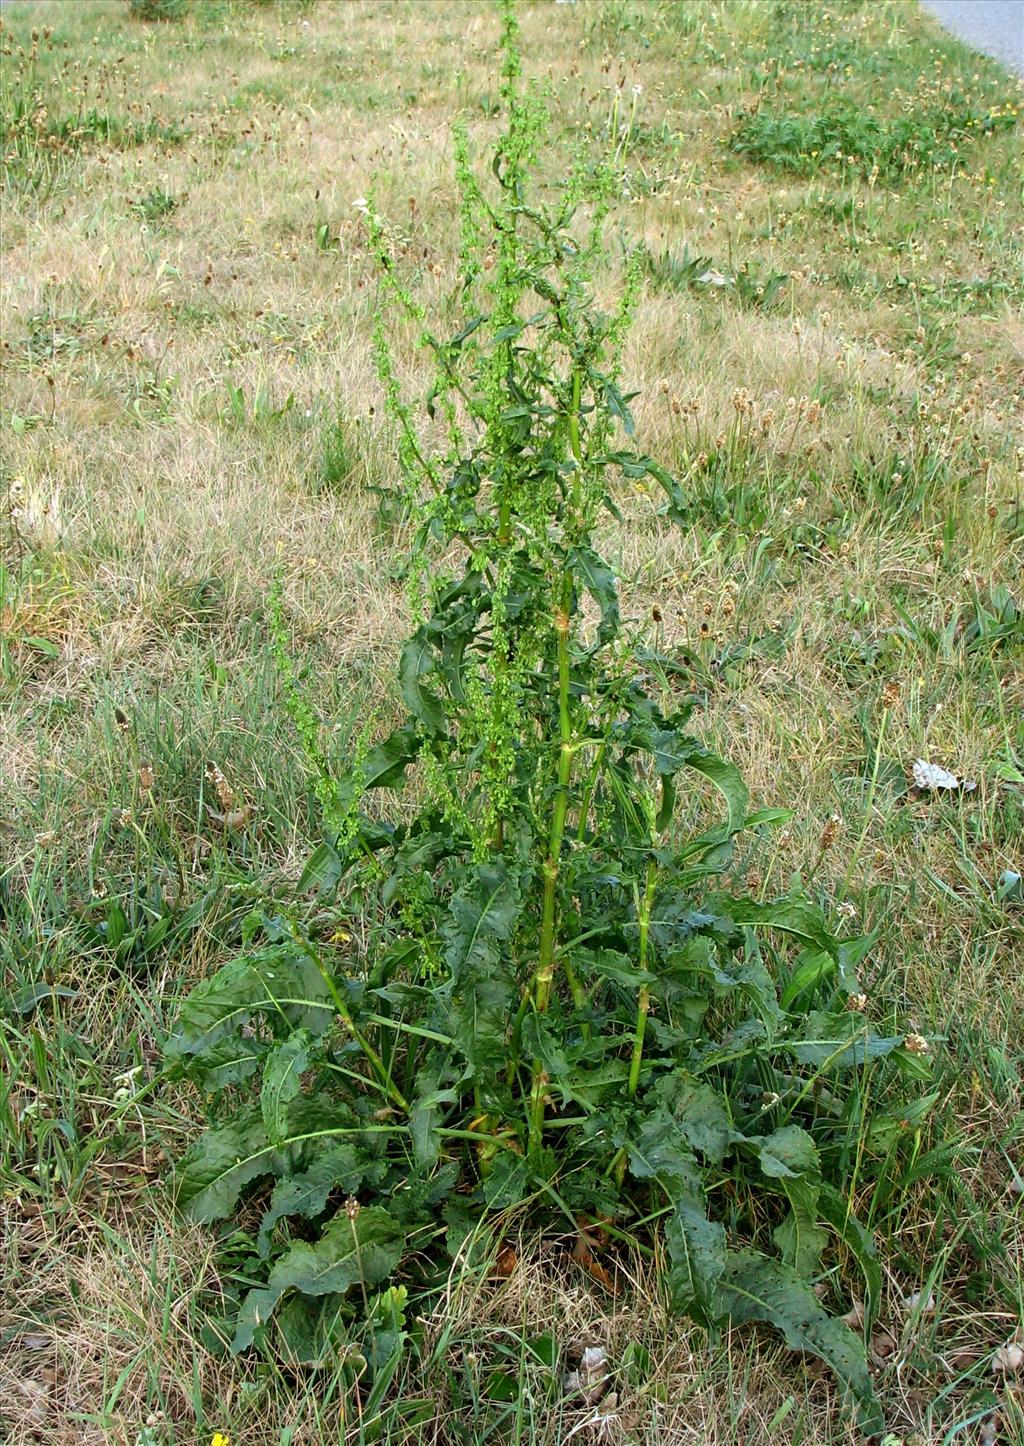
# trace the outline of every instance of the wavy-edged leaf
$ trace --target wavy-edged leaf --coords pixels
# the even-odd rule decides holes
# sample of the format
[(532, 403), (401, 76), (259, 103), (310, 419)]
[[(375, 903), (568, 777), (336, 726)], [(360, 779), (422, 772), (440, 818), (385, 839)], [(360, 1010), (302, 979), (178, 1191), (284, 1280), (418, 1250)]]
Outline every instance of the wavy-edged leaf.
[(618, 632), (620, 616), (617, 578), (611, 568), (591, 548), (575, 547), (568, 553), (567, 566), (594, 598), (600, 608), (601, 618), (597, 633), (597, 645), (609, 642)]
[(415, 1162), (419, 1167), (428, 1167), (436, 1163), (440, 1155), (440, 1140), (436, 1128), (440, 1112), (439, 1106), (456, 1102), (459, 1096), (454, 1089), (440, 1087), (441, 1070), (424, 1067), (419, 1073), (416, 1091), (409, 1117), (409, 1126)]
[(665, 1226), (665, 1239), (669, 1257), (667, 1280), (673, 1309), (678, 1313), (691, 1315), (703, 1324), (712, 1325), (717, 1315), (717, 1288), (728, 1257), (724, 1226), (709, 1219), (699, 1196), (688, 1193), (679, 1195), (673, 1202), (675, 1207)]
[(577, 949), (571, 954), (573, 965), (579, 972), (596, 976), (630, 988), (634, 988), (655, 982), (657, 976), (648, 971), (639, 969), (626, 955), (611, 949)]
[(311, 958), (289, 942), (238, 957), (196, 988), (181, 1007), (165, 1051), (167, 1057), (187, 1064), (189, 1057), (204, 1054), (228, 1034), (242, 1030), (257, 1013), (268, 1016), (269, 1022), (285, 1024), (291, 1029), (302, 1027), (321, 1035), (330, 1025), (333, 1017), (328, 987)]
[(371, 749), (363, 761), (360, 773), (362, 789), (394, 788), (404, 780), (405, 772), (415, 760), (420, 750), (421, 741), (414, 727), (407, 724), (398, 728)]
[(338, 1190), (353, 1196), (365, 1179), (379, 1180), (384, 1168), (382, 1161), (367, 1159), (361, 1147), (353, 1140), (329, 1146), (304, 1172), (288, 1175), (278, 1181), (261, 1221), (257, 1244), (260, 1255), (265, 1257), (269, 1250), (271, 1233), (279, 1220), (290, 1217), (310, 1219), (322, 1213), (332, 1192)]
[(723, 897), (717, 897), (714, 904), (738, 926), (769, 927), (791, 935), (835, 957), (838, 943), (828, 929), (822, 910), (809, 899), (796, 897), (760, 902), (747, 897)]
[(905, 1036), (881, 1036), (870, 1029), (861, 1015), (854, 1013), (832, 1014), (821, 1011), (810, 1011), (802, 1023), (802, 1039), (779, 1040), (775, 1046), (805, 1065), (838, 1069), (856, 1067), (891, 1054), (903, 1044)]
[[(647, 731), (641, 743), (653, 756), (657, 772), (664, 777), (673, 777), (685, 768), (703, 775), (718, 791), (726, 804), (726, 818), (723, 824), (702, 834), (699, 839), (694, 839), (683, 855), (706, 848), (710, 843), (725, 841), (744, 827), (749, 793), (738, 768), (705, 747), (689, 735), (673, 728), (654, 728)], [(680, 780), (676, 777), (675, 788), (679, 788)]]
[(227, 1217), (234, 1208), (243, 1189), (247, 1184), (271, 1171), (275, 1148), (268, 1138), (259, 1108), (247, 1108), (238, 1111), (229, 1123), (205, 1132), (184, 1156), (175, 1174), (174, 1187), (176, 1203), (198, 1222), (207, 1223)]
[(230, 1033), (213, 1045), (204, 1049), (201, 1055), (187, 1057), (187, 1073), (206, 1093), (213, 1094), (250, 1078), (260, 1070), (269, 1051), (268, 1044), (246, 1033)]
[(827, 1242), (827, 1233), (817, 1221), (820, 1190), (820, 1160), (814, 1140), (806, 1131), (795, 1125), (785, 1125), (759, 1141), (759, 1163), (765, 1176), (776, 1183), (789, 1202), (790, 1211), (787, 1217), (775, 1230), (774, 1237), (783, 1259), (802, 1279), (812, 1279), (817, 1270), (821, 1254)]
[(542, 1015), (528, 1012), (523, 1022), (522, 1031), (522, 1046), (525, 1053), (540, 1062), (555, 1087), (567, 1081), (570, 1071), (570, 1066), (559, 1040)]
[(332, 891), (341, 880), (344, 866), (340, 856), (331, 844), (325, 841), (316, 848), (307, 860), (296, 887), (296, 893), (301, 894), (314, 887), (319, 893)]
[(510, 968), (502, 960), (502, 947), (510, 939), (522, 908), (518, 890), (501, 859), (477, 866), (452, 898), (442, 932), (446, 941), (445, 957), (451, 972), (451, 1029), (466, 1060), (475, 1068), (488, 1063), (493, 1067), (505, 1036), (514, 983)]
[(346, 1136), (358, 1138), (361, 1132), (351, 1111), (324, 1096), (312, 1095), (295, 1098), (289, 1109), (286, 1132), (278, 1145), (269, 1138), (259, 1106), (241, 1108), (230, 1121), (205, 1132), (186, 1153), (174, 1175), (175, 1202), (200, 1224), (228, 1217), (246, 1185), (265, 1175), (282, 1175), (304, 1169), (309, 1160), (333, 1141)]
[(842, 1322), (828, 1315), (811, 1290), (788, 1266), (751, 1250), (730, 1252), (717, 1288), (723, 1313), (735, 1324), (754, 1321), (772, 1325), (781, 1332), (792, 1349), (813, 1354), (825, 1361), (857, 1401), (860, 1426), (868, 1435), (879, 1434), (884, 1428), (884, 1419), (870, 1378), (863, 1342)]
[(697, 1151), (710, 1163), (721, 1164), (732, 1145), (743, 1138), (734, 1126), (725, 1094), (703, 1081), (685, 1074), (674, 1074), (662, 1080), (653, 1093), (659, 1105), (643, 1126), (639, 1139), (647, 1142), (648, 1154), (656, 1145), (663, 1154), (681, 1139), (692, 1149)]
[(727, 813), (724, 825), (716, 831), (719, 837), (724, 839), (739, 831), (743, 826), (749, 796), (749, 792), (738, 768), (702, 746), (695, 744), (686, 760), (685, 766), (707, 778), (720, 793), (725, 802)]
[(269, 1139), (277, 1145), (281, 1142), (287, 1130), (287, 1108), (300, 1092), (302, 1075), (308, 1067), (311, 1051), (315, 1043), (313, 1035), (306, 1029), (300, 1029), (273, 1048), (265, 1062), (260, 1100), (262, 1115)]
[(375, 1285), (389, 1276), (401, 1258), (404, 1236), (398, 1222), (383, 1208), (372, 1206), (352, 1211), (343, 1208), (328, 1225), (316, 1243), (299, 1242), (293, 1245), (271, 1270), (266, 1288), (249, 1291), (240, 1309), (231, 1350), (237, 1354), (251, 1345), (259, 1327), (269, 1320), (284, 1293), (292, 1288), (308, 1296), (343, 1293), (357, 1283), (366, 1286)]
[(414, 718), (430, 732), (437, 735), (444, 735), (447, 731), (445, 711), (441, 699), (425, 685), (423, 680), (435, 671), (435, 656), (424, 630), (420, 628), (405, 644), (400, 655), (399, 670), (399, 681), (402, 697)]

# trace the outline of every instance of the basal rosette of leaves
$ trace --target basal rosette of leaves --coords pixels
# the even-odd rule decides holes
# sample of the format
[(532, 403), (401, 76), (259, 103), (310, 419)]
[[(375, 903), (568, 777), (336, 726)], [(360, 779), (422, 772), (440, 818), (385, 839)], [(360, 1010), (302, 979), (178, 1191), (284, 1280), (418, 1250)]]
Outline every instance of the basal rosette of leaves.
[[(422, 413), (405, 401), (396, 381), (383, 306), (376, 329), (378, 366), (407, 479), (405, 504), (418, 524), (409, 567), (416, 624), (399, 657), (398, 686), (408, 716), (388, 736), (338, 767), (323, 758), (293, 677), (285, 677), (323, 799), (326, 837), (301, 878), (296, 909), (252, 917), (246, 951), (197, 988), (182, 1008), (166, 1052), (208, 1095), (214, 1121), (176, 1171), (177, 1201), (199, 1222), (227, 1220), (243, 1207), (254, 1287), (241, 1300), (229, 1334), (236, 1352), (254, 1345), (309, 1361), (346, 1348), (363, 1389), (380, 1400), (409, 1341), (407, 1299), (431, 1297), (457, 1260), (473, 1259), (484, 1227), (516, 1206), (569, 1240), (588, 1225), (660, 1252), (671, 1306), (714, 1329), (726, 1322), (768, 1322), (796, 1349), (824, 1357), (855, 1401), (866, 1430), (882, 1427), (861, 1339), (828, 1312), (811, 1287), (830, 1278), (837, 1305), (858, 1271), (871, 1314), (881, 1285), (874, 1245), (852, 1210), (853, 1175), (870, 1180), (868, 1103), (916, 1065), (901, 1035), (878, 1035), (848, 1003), (867, 941), (837, 941), (808, 897), (761, 902), (722, 890), (736, 834), (777, 823), (782, 811), (751, 813), (741, 774), (693, 735), (690, 703), (672, 695), (671, 662), (639, 648), (622, 623), (616, 570), (600, 546), (622, 524), (613, 498), (622, 478), (648, 477), (666, 493), (666, 518), (681, 519), (684, 499), (671, 475), (637, 449), (619, 361), (637, 279), (630, 273), (618, 311), (602, 315), (589, 286), (616, 165), (580, 165), (547, 201), (527, 185), (546, 128), (541, 106), (520, 86), (515, 17), (505, 8), (502, 85), (506, 122), (487, 181), (477, 178), (465, 134), (456, 133), (462, 248), (450, 337), (422, 332), (437, 369)], [(369, 201), (365, 216), (386, 299), (421, 317), (384, 222)]]

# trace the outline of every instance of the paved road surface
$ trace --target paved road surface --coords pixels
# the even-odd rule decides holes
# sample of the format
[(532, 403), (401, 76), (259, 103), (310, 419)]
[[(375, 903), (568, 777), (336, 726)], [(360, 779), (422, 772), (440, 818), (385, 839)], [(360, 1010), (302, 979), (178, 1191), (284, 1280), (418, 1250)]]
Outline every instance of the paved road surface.
[(1024, 77), (1024, 0), (922, 0), (923, 8), (930, 13), (949, 31), (976, 49), (1000, 60), (1009, 68)]

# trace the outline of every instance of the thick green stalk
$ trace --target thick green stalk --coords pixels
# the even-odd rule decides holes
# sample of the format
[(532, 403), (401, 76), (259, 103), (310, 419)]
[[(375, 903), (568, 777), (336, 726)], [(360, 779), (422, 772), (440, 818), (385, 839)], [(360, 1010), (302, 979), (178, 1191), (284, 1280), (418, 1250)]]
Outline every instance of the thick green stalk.
[(545, 1012), (549, 1003), (554, 974), (556, 925), (557, 883), (562, 842), (568, 808), (573, 748), (569, 707), (569, 619), (567, 610), (560, 608), (556, 615), (557, 646), (559, 681), (559, 760), (547, 855), (543, 867), (544, 885), (538, 966), (534, 978), (534, 1001), (538, 1012)]
[[(538, 963), (532, 982), (533, 1004), (538, 1013), (546, 1013), (550, 1002), (556, 962), (557, 888), (560, 858), (568, 808), (572, 761), (574, 751), (569, 703), (569, 619), (567, 585), (563, 591), (563, 603), (555, 614), (559, 683), (559, 759), (547, 854), (543, 867), (544, 883)], [(529, 1111), (530, 1154), (539, 1150), (543, 1132), (547, 1078), (541, 1061), (534, 1060)]]
[[(627, 1096), (632, 1099), (637, 1091), (641, 1069), (646, 1028), (650, 1005), (650, 992), (646, 985), (642, 985), (639, 992), (630, 1067), (627, 1083)], [(657, 876), (657, 865), (652, 857), (648, 863), (645, 891), (638, 910), (639, 932), (638, 966), (641, 971), (646, 970), (650, 922)], [(617, 1185), (621, 1187), (625, 1173), (628, 1155), (623, 1146), (616, 1152), (607, 1171), (608, 1176), (614, 1176)]]
[[(650, 1005), (650, 991), (646, 985), (640, 985), (632, 1055), (627, 1086), (628, 1097), (634, 1097), (638, 1086), (642, 1060), (645, 1034)], [(657, 875), (657, 866), (653, 858), (648, 863), (646, 886), (639, 912), (639, 935), (638, 966), (641, 971), (646, 971), (649, 929)]]

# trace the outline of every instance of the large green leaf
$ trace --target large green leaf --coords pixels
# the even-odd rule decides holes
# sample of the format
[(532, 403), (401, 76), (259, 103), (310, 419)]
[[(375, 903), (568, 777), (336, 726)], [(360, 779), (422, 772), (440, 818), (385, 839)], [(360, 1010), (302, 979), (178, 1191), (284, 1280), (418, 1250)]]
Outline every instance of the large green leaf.
[(740, 830), (743, 826), (749, 796), (749, 792), (737, 767), (699, 745), (695, 744), (686, 761), (685, 766), (707, 778), (720, 793), (725, 802), (727, 812), (726, 821), (718, 833), (722, 837), (728, 837)]
[(245, 1185), (272, 1170), (275, 1148), (268, 1139), (261, 1112), (258, 1108), (248, 1107), (238, 1111), (229, 1123), (204, 1133), (183, 1158), (175, 1174), (174, 1187), (176, 1202), (196, 1221), (206, 1223), (225, 1218), (231, 1213)]
[(801, 1039), (780, 1041), (777, 1046), (803, 1064), (834, 1069), (852, 1068), (889, 1055), (902, 1045), (904, 1036), (880, 1036), (870, 1029), (861, 1015), (854, 1013), (833, 1014), (822, 1011), (810, 1011), (802, 1022)]
[(681, 1314), (689, 1314), (705, 1325), (713, 1324), (717, 1311), (717, 1287), (728, 1256), (725, 1231), (721, 1224), (710, 1220), (699, 1197), (691, 1194), (681, 1194), (674, 1200), (675, 1208), (665, 1227), (665, 1237), (669, 1258), (667, 1280), (673, 1309)]
[(821, 909), (807, 898), (784, 898), (767, 902), (759, 902), (749, 898), (717, 896), (713, 906), (739, 926), (769, 927), (794, 936), (813, 946), (834, 956), (837, 949), (837, 941), (829, 932)]
[(689, 769), (707, 778), (721, 794), (726, 806), (726, 818), (723, 825), (704, 834), (692, 845), (704, 847), (714, 841), (729, 838), (744, 826), (749, 793), (738, 768), (709, 750), (689, 735), (670, 726), (650, 729), (643, 744), (652, 753), (658, 774), (670, 778), (684, 769)]
[(446, 960), (451, 971), (451, 1028), (462, 1054), (475, 1069), (487, 1065), (496, 1070), (501, 1067), (500, 1050), (508, 1025), (508, 1013), (515, 983), (510, 967), (502, 957), (503, 946), (509, 941), (518, 919), (521, 906), (518, 891), (502, 859), (476, 866), (453, 896), (442, 930), (446, 943)]
[(401, 1258), (404, 1239), (401, 1227), (384, 1208), (372, 1206), (353, 1210), (343, 1208), (328, 1225), (316, 1244), (300, 1242), (293, 1245), (271, 1270), (266, 1288), (249, 1291), (239, 1311), (232, 1350), (237, 1353), (251, 1345), (257, 1329), (269, 1319), (286, 1291), (295, 1289), (308, 1296), (342, 1293), (358, 1283), (365, 1287), (375, 1285), (391, 1274)]
[(361, 784), (364, 790), (387, 787), (393, 788), (404, 780), (405, 771), (417, 757), (420, 747), (420, 740), (414, 728), (407, 724), (394, 731), (370, 750), (363, 761), (360, 771)]
[(229, 1122), (205, 1132), (184, 1156), (174, 1178), (174, 1191), (177, 1204), (195, 1220), (205, 1224), (229, 1216), (246, 1184), (264, 1175), (281, 1175), (305, 1168), (306, 1163), (330, 1142), (347, 1136), (358, 1138), (360, 1131), (350, 1110), (320, 1095), (298, 1096), (289, 1106), (286, 1131), (277, 1144), (269, 1138), (259, 1106), (240, 1108)]
[(440, 1153), (440, 1137), (436, 1134), (441, 1105), (456, 1103), (459, 1094), (453, 1089), (440, 1087), (441, 1070), (424, 1067), (419, 1073), (415, 1097), (409, 1117), (409, 1126), (415, 1161), (419, 1167), (431, 1166), (438, 1160)]
[(597, 644), (604, 644), (614, 638), (618, 630), (620, 617), (617, 579), (611, 568), (592, 549), (585, 547), (575, 547), (568, 553), (567, 566), (594, 598), (600, 608), (601, 618), (597, 633)]
[(447, 730), (445, 711), (442, 703), (438, 696), (425, 686), (423, 680), (435, 671), (435, 654), (422, 627), (407, 641), (402, 650), (399, 666), (399, 681), (403, 699), (415, 719), (433, 734), (444, 735)]
[(801, 1281), (791, 1268), (751, 1250), (730, 1252), (717, 1288), (724, 1315), (734, 1324), (755, 1321), (772, 1325), (781, 1332), (792, 1349), (813, 1354), (825, 1361), (856, 1399), (861, 1428), (871, 1436), (884, 1430), (884, 1421), (870, 1376), (863, 1343), (846, 1325), (827, 1314), (808, 1285)]
[(865, 1281), (866, 1334), (870, 1334), (872, 1322), (876, 1319), (881, 1302), (882, 1272), (873, 1235), (853, 1213), (849, 1203), (838, 1191), (827, 1185), (822, 1185), (818, 1202), (818, 1212), (843, 1242), (857, 1261)]
[(334, 889), (340, 881), (344, 869), (343, 860), (331, 844), (324, 841), (311, 854), (304, 867), (296, 887), (296, 894), (305, 893), (308, 889), (315, 888), (318, 893), (327, 893)]
[(664, 1229), (669, 1258), (668, 1282), (674, 1309), (710, 1324), (716, 1316), (716, 1285), (725, 1263), (726, 1239), (723, 1226), (707, 1217), (702, 1178), (694, 1150), (699, 1149), (707, 1158), (720, 1161), (734, 1133), (723, 1097), (700, 1081), (668, 1079), (658, 1091), (663, 1100), (643, 1124), (629, 1147), (629, 1166), (634, 1177), (656, 1179), (675, 1208)]
[(275, 1047), (265, 1061), (260, 1101), (262, 1115), (269, 1139), (277, 1145), (282, 1141), (287, 1130), (287, 1108), (300, 1092), (302, 1075), (308, 1067), (311, 1050), (315, 1042), (310, 1031), (303, 1029), (297, 1031)]
[(788, 1216), (775, 1230), (774, 1237), (784, 1260), (801, 1278), (812, 1279), (817, 1270), (821, 1254), (827, 1242), (827, 1233), (818, 1222), (818, 1204), (820, 1192), (820, 1162), (817, 1148), (811, 1136), (799, 1126), (786, 1125), (760, 1140), (760, 1165), (763, 1172), (787, 1198), (791, 1209)]
[(681, 1138), (691, 1148), (699, 1152), (709, 1163), (720, 1164), (733, 1143), (742, 1138), (732, 1122), (727, 1097), (704, 1081), (682, 1074), (673, 1074), (662, 1081), (654, 1093), (660, 1105), (644, 1125), (639, 1138), (650, 1146), (666, 1141), (672, 1142)]
[(238, 957), (198, 986), (183, 1004), (164, 1050), (169, 1059), (187, 1063), (190, 1056), (202, 1055), (229, 1034), (241, 1031), (257, 1013), (268, 1017), (269, 1022), (322, 1034), (330, 1025), (333, 1017), (328, 987), (313, 961), (290, 941)]
[(312, 1218), (322, 1213), (332, 1192), (338, 1189), (350, 1195), (355, 1193), (366, 1178), (378, 1179), (384, 1167), (380, 1161), (367, 1159), (361, 1147), (352, 1140), (333, 1144), (323, 1151), (306, 1170), (286, 1176), (278, 1181), (262, 1219), (258, 1239), (260, 1255), (267, 1255), (271, 1233), (279, 1220), (289, 1217)]

